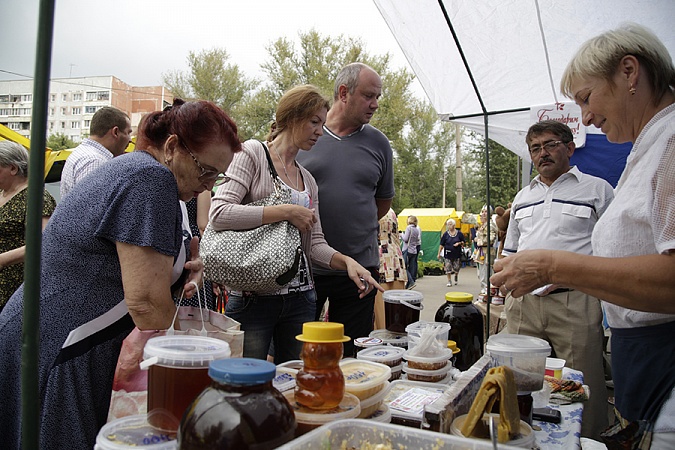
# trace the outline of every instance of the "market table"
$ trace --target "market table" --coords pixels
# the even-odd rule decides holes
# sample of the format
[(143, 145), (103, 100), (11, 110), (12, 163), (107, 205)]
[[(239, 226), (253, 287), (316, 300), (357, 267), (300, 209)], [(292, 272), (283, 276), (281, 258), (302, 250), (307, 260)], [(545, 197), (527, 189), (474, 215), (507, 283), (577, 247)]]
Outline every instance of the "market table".
[[(556, 424), (533, 420), (533, 425), (539, 427), (541, 430), (535, 430), (535, 441), (541, 450), (554, 449), (559, 449), (572, 450), (581, 448), (580, 440), (583, 406), (583, 402), (576, 402), (566, 405), (556, 405), (548, 403), (550, 408), (558, 409), (561, 413), (562, 419), (560, 424)], [(583, 373), (579, 371), (564, 367), (562, 379), (569, 379), (583, 383)]]

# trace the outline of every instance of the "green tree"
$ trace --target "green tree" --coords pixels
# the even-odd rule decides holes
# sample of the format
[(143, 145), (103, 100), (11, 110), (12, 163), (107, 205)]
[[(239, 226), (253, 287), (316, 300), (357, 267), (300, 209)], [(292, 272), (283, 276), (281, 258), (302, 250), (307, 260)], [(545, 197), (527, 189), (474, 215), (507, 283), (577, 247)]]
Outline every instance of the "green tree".
[[(449, 150), (454, 147), (454, 125), (447, 123), (440, 122), (434, 109), (426, 102), (415, 100), (412, 104), (412, 110), (405, 124), (407, 133), (394, 143), (395, 159), (395, 184), (397, 193), (393, 203), (394, 210), (399, 212), (405, 208), (416, 207), (442, 207), (442, 188), (444, 171), (454, 158), (450, 156)], [(455, 181), (454, 170), (446, 171), (446, 206), (454, 205), (455, 201), (454, 189)]]
[[(490, 159), (490, 201), (493, 206), (505, 206), (512, 201), (518, 191), (518, 166), (520, 162), (516, 154), (494, 141), (489, 140), (488, 144)], [(465, 156), (467, 164), (465, 165), (467, 176), (464, 186), (465, 198), (465, 210), (478, 213), (486, 201), (485, 141), (482, 136), (472, 132)]]
[(230, 56), (225, 49), (218, 48), (203, 50), (197, 53), (192, 51), (188, 54), (188, 61), (189, 71), (185, 72), (179, 71), (170, 71), (162, 75), (163, 84), (177, 97), (185, 99), (195, 99), (208, 100), (213, 102), (231, 115), (236, 116), (237, 108), (246, 103), (259, 84), (258, 80), (246, 77), (236, 64), (229, 63)]
[(57, 132), (51, 135), (47, 138), (46, 145), (54, 151), (76, 148), (78, 144), (71, 140), (69, 137), (62, 133)]

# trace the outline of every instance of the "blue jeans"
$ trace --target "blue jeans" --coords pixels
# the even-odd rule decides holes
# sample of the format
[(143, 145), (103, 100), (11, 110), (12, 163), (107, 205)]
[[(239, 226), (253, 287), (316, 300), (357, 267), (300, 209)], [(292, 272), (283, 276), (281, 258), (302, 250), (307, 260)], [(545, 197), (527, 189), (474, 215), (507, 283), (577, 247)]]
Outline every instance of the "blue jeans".
[[(344, 335), (351, 337), (350, 341), (344, 343), (344, 357), (352, 357), (354, 353), (353, 339), (360, 337), (367, 337), (373, 331), (374, 311), (374, 304), (376, 289), (371, 290), (364, 298), (359, 298), (359, 292), (353, 281), (348, 276), (315, 275), (314, 280), (317, 293), (316, 314), (316, 320), (320, 320), (319, 316), (326, 300), (329, 300), (328, 318), (330, 322), (336, 322), (344, 324)], [(376, 280), (379, 273), (379, 269), (368, 269)]]
[(264, 295), (248, 294), (244, 296), (231, 294), (226, 307), (226, 315), (241, 323), (241, 328), (244, 332), (244, 343), (243, 356), (265, 360), (274, 338), (274, 363), (278, 364), (291, 360), (300, 359), (300, 352), (303, 344), (294, 337), (302, 333), (302, 324), (315, 319), (316, 299), (316, 291), (312, 289), (306, 291), (280, 295)]
[(406, 287), (410, 287), (416, 282), (418, 271), (418, 253), (411, 254), (410, 252), (406, 252), (406, 262), (408, 278), (408, 282)]

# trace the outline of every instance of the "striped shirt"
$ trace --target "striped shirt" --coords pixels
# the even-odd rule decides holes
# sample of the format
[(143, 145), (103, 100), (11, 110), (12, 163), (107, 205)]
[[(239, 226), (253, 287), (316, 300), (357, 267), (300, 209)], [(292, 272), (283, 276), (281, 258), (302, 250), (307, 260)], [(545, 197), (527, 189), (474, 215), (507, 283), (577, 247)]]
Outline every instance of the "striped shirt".
[(613, 190), (610, 184), (603, 179), (580, 172), (574, 165), (568, 172), (562, 175), (549, 186), (540, 181), (540, 176), (536, 177), (516, 195), (512, 205), (511, 216), (502, 254), (507, 256), (521, 250), (540, 249), (565, 250), (585, 254), (592, 255), (591, 236), (595, 224), (613, 199)]
[(68, 194), (77, 183), (113, 158), (113, 154), (101, 144), (91, 139), (85, 139), (79, 146), (74, 149), (64, 165), (61, 176), (60, 193), (62, 199)]

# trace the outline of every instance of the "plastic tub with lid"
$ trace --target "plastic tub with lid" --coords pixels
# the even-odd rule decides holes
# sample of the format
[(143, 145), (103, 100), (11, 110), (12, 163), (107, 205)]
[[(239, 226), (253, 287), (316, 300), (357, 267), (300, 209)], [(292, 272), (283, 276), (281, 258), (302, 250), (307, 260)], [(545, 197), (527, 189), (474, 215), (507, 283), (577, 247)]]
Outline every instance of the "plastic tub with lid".
[(304, 434), (327, 423), (342, 419), (346, 419), (357, 418), (361, 411), (359, 399), (355, 396), (345, 392), (342, 402), (336, 407), (332, 409), (318, 410), (311, 409), (299, 404), (295, 400), (295, 392), (290, 390), (283, 393), (283, 394), (289, 402), (295, 414), (297, 424), (296, 437)]
[(383, 293), (383, 297), (385, 313), (385, 328), (389, 331), (400, 333), (404, 332), (406, 327), (410, 324), (419, 320), (420, 312), (423, 308), (423, 294), (417, 291), (409, 290), (388, 290)]
[(358, 417), (361, 418), (366, 418), (373, 414), (382, 404), (384, 399), (388, 393), (390, 386), (390, 382), (386, 381), (384, 386), (379, 392), (372, 396), (366, 399), (360, 401), (361, 412)]
[(98, 434), (96, 439), (95, 450), (126, 450), (131, 449), (164, 450), (173, 450), (178, 448), (175, 432), (169, 433), (159, 430), (148, 423), (146, 415), (133, 415), (117, 419), (108, 423), (102, 427)]
[(361, 359), (384, 364), (393, 368), (401, 364), (405, 348), (381, 345), (379, 346), (373, 347), (360, 351), (357, 355), (357, 359)]
[(390, 423), (391, 419), (391, 413), (389, 408), (383, 401), (379, 408), (370, 416), (365, 419), (369, 420), (382, 423)]
[(396, 347), (400, 347), (406, 349), (408, 346), (408, 336), (406, 332), (399, 333), (390, 331), (385, 329), (381, 329), (377, 330), (373, 330), (369, 335), (371, 337), (378, 338), (382, 340), (384, 344)]
[(387, 404), (391, 412), (391, 422), (415, 428), (420, 428), (423, 420), (423, 412), (425, 405), (431, 404), (451, 389), (451, 385), (407, 380), (396, 380), (391, 383), (390, 391), (385, 398), (383, 403)]
[(430, 355), (425, 354), (417, 355), (409, 350), (404, 354), (404, 358), (407, 362), (408, 366), (413, 369), (426, 370), (438, 370), (452, 364), (448, 364), (453, 355), (452, 350), (446, 347), (439, 350)]
[(510, 334), (497, 334), (490, 337), (485, 348), (498, 366), (508, 366), (513, 370), (517, 392), (530, 392), (542, 390), (546, 364), (546, 358), (551, 352), (551, 347), (545, 340), (530, 336)]
[(418, 321), (407, 326), (405, 330), (408, 335), (408, 350), (412, 350), (419, 342), (424, 329), (430, 327), (436, 327), (436, 338), (437, 339), (439, 348), (447, 348), (448, 337), (450, 330), (450, 324), (443, 322), (436, 322)]
[(340, 361), (340, 368), (344, 376), (345, 382), (345, 391), (358, 397), (360, 400), (364, 400), (374, 395), (382, 390), (388, 382), (391, 375), (391, 368), (383, 364), (365, 360), (355, 359), (349, 359)]
[(149, 423), (158, 428), (172, 431), (177, 429), (184, 412), (197, 395), (212, 382), (208, 374), (209, 365), (212, 361), (230, 358), (230, 348), (227, 342), (210, 337), (189, 335), (166, 335), (150, 338), (144, 346), (142, 368), (149, 367), (147, 409), (149, 413), (148, 417)]
[(406, 373), (408, 380), (435, 383), (443, 381), (453, 367), (450, 365), (448, 365), (436, 370), (425, 370), (410, 368), (407, 363), (404, 363), (403, 368), (403, 372)]

